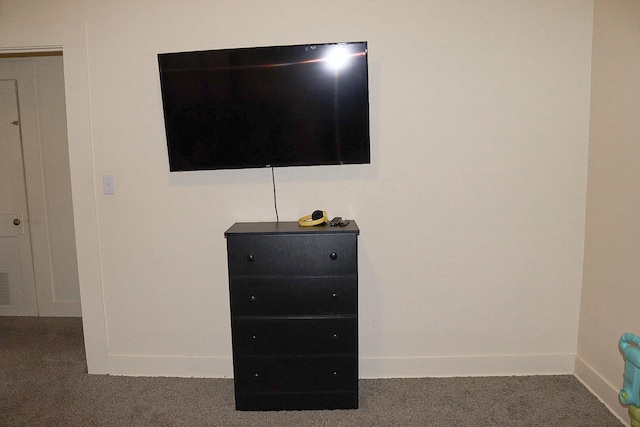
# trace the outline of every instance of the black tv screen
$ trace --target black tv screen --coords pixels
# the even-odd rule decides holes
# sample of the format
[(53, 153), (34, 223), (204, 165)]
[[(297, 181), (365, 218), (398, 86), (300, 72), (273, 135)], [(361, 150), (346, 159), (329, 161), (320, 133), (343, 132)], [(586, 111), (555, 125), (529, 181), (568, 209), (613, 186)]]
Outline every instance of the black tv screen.
[(353, 42), (229, 49), (159, 54), (158, 58), (170, 170), (175, 171), (292, 166), (370, 163), (367, 42)]

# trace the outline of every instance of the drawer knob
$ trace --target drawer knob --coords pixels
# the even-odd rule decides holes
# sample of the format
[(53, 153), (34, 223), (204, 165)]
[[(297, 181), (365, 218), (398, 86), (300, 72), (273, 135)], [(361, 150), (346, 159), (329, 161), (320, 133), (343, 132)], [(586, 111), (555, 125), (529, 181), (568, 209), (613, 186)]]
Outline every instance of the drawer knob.
[(253, 375), (253, 381), (256, 382), (260, 381), (261, 379), (261, 374), (257, 372), (254, 372)]
[(335, 260), (339, 257), (338, 256), (336, 252), (331, 252), (330, 254), (330, 258), (331, 260)]
[(334, 333), (333, 335), (332, 333), (332, 339), (334, 340), (338, 340), (340, 337), (338, 333)]
[(249, 254), (247, 257), (247, 261), (249, 262), (253, 262), (254, 261), (254, 257), (253, 254)]
[(255, 302), (256, 301), (256, 297), (255, 295), (251, 295), (249, 299), (250, 299), (251, 302)]
[(338, 378), (340, 376), (338, 371), (334, 371), (331, 373), (331, 377), (334, 378)]
[(334, 292), (334, 293), (331, 294), (331, 299), (333, 300), (337, 300), (338, 298), (338, 294)]

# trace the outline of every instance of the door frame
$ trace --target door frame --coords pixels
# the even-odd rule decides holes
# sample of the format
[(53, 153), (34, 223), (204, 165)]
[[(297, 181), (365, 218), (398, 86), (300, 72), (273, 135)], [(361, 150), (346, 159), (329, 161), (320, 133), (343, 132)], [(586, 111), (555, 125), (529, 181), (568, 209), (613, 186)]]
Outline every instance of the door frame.
[(86, 26), (84, 20), (52, 20), (48, 21), (26, 22), (3, 21), (0, 27), (0, 53), (37, 52), (56, 50), (62, 51), (63, 55), (68, 141), (78, 268), (85, 347), (87, 359), (88, 372), (92, 374), (109, 374), (109, 359), (101, 268), (99, 253), (99, 242), (96, 201), (97, 187), (93, 162), (93, 147), (91, 127), (91, 102), (89, 88), (90, 76), (88, 62)]

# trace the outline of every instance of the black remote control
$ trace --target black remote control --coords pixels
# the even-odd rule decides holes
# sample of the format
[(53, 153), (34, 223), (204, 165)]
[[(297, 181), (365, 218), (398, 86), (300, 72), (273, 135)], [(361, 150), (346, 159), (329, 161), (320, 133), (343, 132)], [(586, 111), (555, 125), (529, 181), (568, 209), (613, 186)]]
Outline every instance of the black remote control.
[(333, 227), (338, 226), (342, 219), (342, 217), (334, 217), (329, 223), (329, 225)]

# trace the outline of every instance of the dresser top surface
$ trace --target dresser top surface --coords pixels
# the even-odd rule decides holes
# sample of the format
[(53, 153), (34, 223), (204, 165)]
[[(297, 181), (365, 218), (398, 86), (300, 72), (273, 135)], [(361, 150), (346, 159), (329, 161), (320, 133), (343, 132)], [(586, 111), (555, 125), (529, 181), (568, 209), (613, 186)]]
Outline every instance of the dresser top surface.
[(339, 234), (346, 233), (359, 234), (359, 229), (354, 220), (350, 220), (349, 224), (343, 227), (338, 226), (332, 227), (327, 225), (315, 226), (300, 226), (297, 221), (263, 222), (238, 222), (234, 224), (225, 232), (225, 236), (232, 234), (296, 234), (300, 233), (313, 234), (317, 233), (322, 234)]

